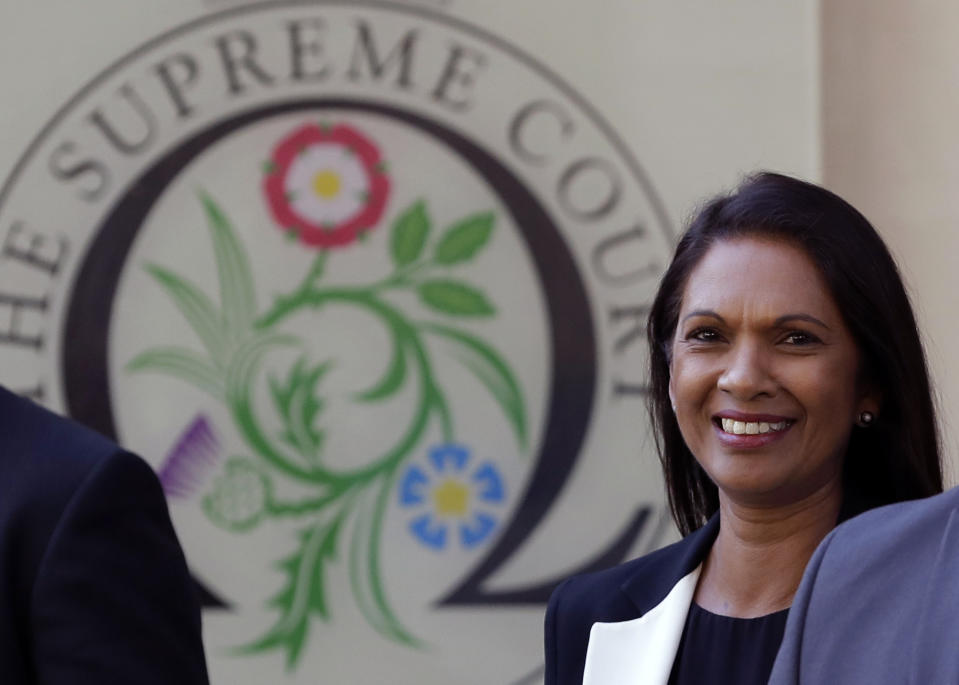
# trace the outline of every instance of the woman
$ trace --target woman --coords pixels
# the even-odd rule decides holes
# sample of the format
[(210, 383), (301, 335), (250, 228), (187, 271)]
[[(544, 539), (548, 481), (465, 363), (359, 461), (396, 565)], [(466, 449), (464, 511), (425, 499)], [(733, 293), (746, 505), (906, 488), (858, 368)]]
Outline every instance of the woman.
[(747, 179), (733, 194), (714, 199), (698, 214), (682, 238), (653, 303), (648, 326), (651, 372), (650, 408), (674, 520), (685, 537), (680, 542), (612, 569), (567, 580), (554, 591), (546, 616), (546, 685), (641, 683), (766, 683), (781, 638), (787, 612), (806, 564), (818, 543), (837, 522), (873, 507), (942, 492), (937, 425), (925, 361), (911, 307), (892, 257), (868, 221), (841, 198), (817, 186), (776, 174), (763, 173)]

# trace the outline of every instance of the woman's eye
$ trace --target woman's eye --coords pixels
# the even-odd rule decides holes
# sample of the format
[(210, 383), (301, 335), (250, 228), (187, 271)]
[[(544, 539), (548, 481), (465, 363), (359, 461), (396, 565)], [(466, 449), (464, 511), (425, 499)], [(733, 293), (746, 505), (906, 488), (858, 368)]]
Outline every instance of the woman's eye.
[(784, 342), (788, 343), (788, 344), (797, 346), (808, 345), (820, 342), (820, 340), (815, 336), (809, 333), (802, 331), (792, 331), (784, 338)]
[(687, 336), (687, 340), (693, 340), (703, 342), (714, 342), (720, 340), (720, 335), (715, 329), (707, 328), (698, 328), (690, 332)]

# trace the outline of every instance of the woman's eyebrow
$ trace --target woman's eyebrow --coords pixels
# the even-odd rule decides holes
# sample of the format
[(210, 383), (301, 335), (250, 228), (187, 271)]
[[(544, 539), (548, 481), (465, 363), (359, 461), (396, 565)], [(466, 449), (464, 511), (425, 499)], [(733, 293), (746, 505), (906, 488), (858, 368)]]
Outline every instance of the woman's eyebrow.
[(698, 309), (700, 310), (695, 310), (687, 314), (682, 320), (684, 322), (692, 317), (703, 316), (713, 318), (724, 324), (726, 323), (722, 316), (721, 316), (715, 311), (707, 309)]
[[(780, 326), (786, 323), (794, 321), (803, 321), (817, 325), (827, 330), (831, 330), (829, 326), (821, 320), (808, 314), (800, 313), (790, 313), (781, 316), (776, 319), (773, 324), (775, 326)], [(684, 322), (691, 318), (700, 316), (713, 318), (723, 324), (726, 323), (723, 317), (713, 310), (705, 309), (699, 309), (688, 313), (682, 320)]]
[(801, 313), (790, 313), (779, 317), (775, 320), (774, 325), (779, 326), (791, 321), (805, 321), (822, 327), (827, 330), (831, 330), (829, 326), (817, 318), (807, 314)]

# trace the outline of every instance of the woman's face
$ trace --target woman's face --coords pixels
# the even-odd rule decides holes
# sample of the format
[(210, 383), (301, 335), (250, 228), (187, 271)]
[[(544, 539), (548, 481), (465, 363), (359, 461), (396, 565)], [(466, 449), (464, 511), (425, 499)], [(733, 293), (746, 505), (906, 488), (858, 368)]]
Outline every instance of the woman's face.
[(692, 272), (686, 285), (672, 350), (670, 390), (681, 432), (692, 453), (724, 494), (739, 501), (778, 506), (799, 500), (827, 486), (839, 484), (844, 454), (854, 422), (862, 410), (878, 411), (878, 400), (858, 387), (859, 352), (818, 269), (802, 250), (787, 243), (761, 238), (741, 238), (714, 244)]

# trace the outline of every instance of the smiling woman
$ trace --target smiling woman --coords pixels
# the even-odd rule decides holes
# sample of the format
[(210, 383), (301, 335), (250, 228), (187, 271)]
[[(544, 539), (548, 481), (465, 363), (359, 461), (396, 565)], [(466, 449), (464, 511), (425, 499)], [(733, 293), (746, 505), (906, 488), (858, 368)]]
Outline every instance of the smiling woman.
[(877, 506), (931, 495), (943, 490), (934, 404), (914, 315), (894, 261), (870, 223), (844, 200), (819, 187), (777, 174), (765, 173), (748, 178), (734, 193), (709, 201), (689, 226), (660, 285), (648, 324), (651, 367), (650, 407), (673, 516), (685, 538), (674, 545), (606, 571), (565, 581), (552, 596), (546, 619), (546, 684), (689, 683), (766, 683), (781, 639), (788, 610), (812, 551), (837, 522)]

